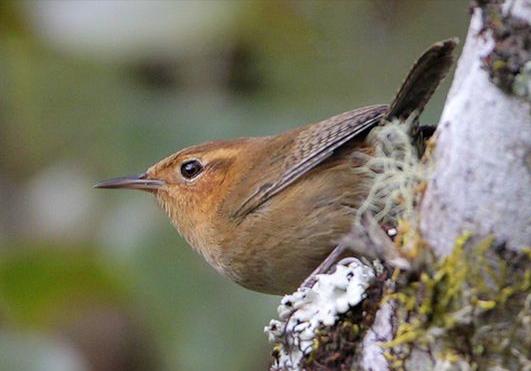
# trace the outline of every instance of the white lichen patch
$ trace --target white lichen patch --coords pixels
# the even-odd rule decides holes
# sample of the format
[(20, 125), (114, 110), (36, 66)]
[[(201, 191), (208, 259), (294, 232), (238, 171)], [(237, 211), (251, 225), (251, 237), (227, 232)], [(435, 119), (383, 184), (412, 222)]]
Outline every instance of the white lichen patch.
[(293, 294), (284, 296), (278, 309), (279, 320), (272, 320), (264, 330), (268, 337), (270, 342), (275, 343), (275, 354), (276, 362), (271, 369), (292, 370), (299, 370), (304, 360), (313, 350), (316, 333), (320, 328), (334, 325), (341, 315), (357, 305), (366, 297), (366, 291), (376, 276), (375, 268), (365, 264), (356, 259), (352, 259), (347, 266), (338, 264), (334, 273), (317, 275), (316, 282), (312, 288), (300, 288)]

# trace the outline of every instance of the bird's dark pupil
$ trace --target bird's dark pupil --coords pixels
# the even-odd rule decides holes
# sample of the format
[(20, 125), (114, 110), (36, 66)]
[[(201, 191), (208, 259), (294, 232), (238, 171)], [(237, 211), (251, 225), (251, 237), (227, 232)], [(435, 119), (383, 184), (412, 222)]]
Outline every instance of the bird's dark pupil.
[(201, 172), (202, 168), (202, 165), (197, 160), (193, 160), (191, 161), (185, 162), (181, 167), (181, 173), (184, 177), (189, 179), (192, 178)]

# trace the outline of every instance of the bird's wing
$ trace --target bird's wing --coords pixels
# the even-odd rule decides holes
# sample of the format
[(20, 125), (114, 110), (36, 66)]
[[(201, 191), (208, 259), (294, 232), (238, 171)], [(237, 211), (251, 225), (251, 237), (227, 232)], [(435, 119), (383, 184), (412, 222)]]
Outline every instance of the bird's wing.
[(289, 148), (285, 147), (275, 153), (267, 154), (272, 160), (257, 165), (252, 173), (260, 175), (254, 179), (246, 179), (240, 188), (251, 190), (251, 194), (247, 196), (233, 215), (236, 219), (243, 218), (272, 197), (287, 187), (333, 154), (334, 151), (378, 124), (388, 111), (388, 105), (374, 105), (347, 112), (308, 126), (299, 131), (292, 141), (285, 143)]
[(271, 153), (267, 153), (268, 161), (262, 161), (253, 168), (253, 178), (244, 180), (240, 188), (242, 192), (252, 191), (248, 197), (243, 193), (244, 201), (233, 215), (237, 218), (243, 218), (326, 159), (336, 150), (383, 120), (389, 120), (394, 118), (405, 119), (415, 110), (420, 113), (440, 82), (453, 64), (453, 51), (456, 45), (456, 40), (452, 39), (433, 44), (416, 62), (406, 78), (390, 107), (386, 105), (371, 106), (344, 113), (318, 123), (299, 129), (294, 139), (288, 136), (290, 140), (281, 144), (281, 148)]

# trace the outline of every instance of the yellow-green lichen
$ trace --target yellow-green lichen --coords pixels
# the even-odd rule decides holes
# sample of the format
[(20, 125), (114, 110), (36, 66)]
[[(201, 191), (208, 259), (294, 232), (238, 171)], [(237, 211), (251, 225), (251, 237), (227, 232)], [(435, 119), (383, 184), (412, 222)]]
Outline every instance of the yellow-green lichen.
[[(388, 295), (384, 300), (394, 300), (398, 307), (399, 325), (394, 339), (382, 345), (395, 369), (400, 369), (402, 364), (398, 360), (407, 358), (412, 345), (429, 347), (437, 342), (437, 359), (446, 362), (462, 361), (461, 356), (466, 357), (469, 364), (475, 367), (482, 364), (491, 366), (519, 354), (519, 359), (529, 359), (529, 354), (523, 356), (527, 344), (522, 344), (524, 336), (518, 325), (508, 322), (503, 316), (507, 311), (514, 312), (523, 322), (531, 320), (522, 307), (525, 295), (530, 295), (531, 281), (531, 272), (529, 268), (530, 253), (527, 248), (521, 253), (510, 252), (495, 248), (495, 239), (490, 237), (478, 242), (473, 241), (471, 233), (465, 233), (456, 240), (451, 254), (439, 262), (434, 264), (432, 269), (425, 266), (415, 279), (405, 283), (399, 281), (397, 291)], [(513, 363), (521, 362), (513, 359)]]

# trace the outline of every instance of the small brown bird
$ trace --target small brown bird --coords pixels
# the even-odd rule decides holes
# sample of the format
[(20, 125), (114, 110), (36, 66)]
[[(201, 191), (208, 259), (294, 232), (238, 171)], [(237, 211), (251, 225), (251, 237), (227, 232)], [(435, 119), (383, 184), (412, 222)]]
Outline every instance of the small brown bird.
[(372, 128), (392, 118), (404, 119), (414, 112), (420, 112), (453, 63), (452, 53), (456, 43), (453, 39), (433, 44), (415, 63), (391, 105), (375, 105), (343, 113), (320, 122), (308, 125), (274, 136), (215, 141), (184, 149), (160, 161), (138, 176), (111, 179), (97, 184), (96, 188), (123, 188), (144, 190), (153, 193), (181, 235), (218, 271), (246, 288), (272, 294), (284, 294), (293, 291), (331, 252), (342, 237), (350, 231), (355, 211), (367, 195), (370, 180), (357, 170), (363, 163), (358, 153), (371, 154), (371, 146), (364, 138)]

